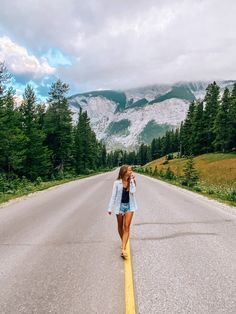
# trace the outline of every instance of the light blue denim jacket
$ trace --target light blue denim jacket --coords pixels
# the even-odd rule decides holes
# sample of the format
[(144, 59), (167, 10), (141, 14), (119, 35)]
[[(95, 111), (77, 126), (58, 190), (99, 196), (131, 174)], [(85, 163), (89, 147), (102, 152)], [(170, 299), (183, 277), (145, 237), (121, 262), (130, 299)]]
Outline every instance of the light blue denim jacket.
[[(115, 180), (113, 187), (112, 193), (107, 210), (109, 212), (110, 210), (110, 212), (114, 211), (115, 215), (119, 213), (122, 196), (123, 186), (122, 179), (118, 179), (120, 180)], [(129, 200), (130, 204), (130, 209), (131, 211), (135, 211), (138, 209), (137, 204), (135, 197), (136, 187), (134, 180), (135, 179), (131, 179), (130, 182)]]

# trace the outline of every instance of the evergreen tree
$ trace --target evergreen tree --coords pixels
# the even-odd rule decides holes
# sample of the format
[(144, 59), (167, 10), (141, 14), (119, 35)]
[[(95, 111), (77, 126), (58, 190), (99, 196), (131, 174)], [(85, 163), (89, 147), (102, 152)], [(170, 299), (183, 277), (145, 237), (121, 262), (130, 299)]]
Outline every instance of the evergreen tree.
[(84, 149), (85, 143), (85, 124), (84, 117), (82, 113), (82, 109), (80, 107), (79, 117), (77, 121), (77, 123), (75, 133), (75, 158), (76, 172), (79, 174), (83, 172), (85, 168), (85, 161), (86, 157)]
[(229, 135), (230, 124), (229, 126), (230, 121), (229, 117), (230, 99), (230, 93), (228, 88), (225, 88), (223, 95), (221, 104), (218, 108), (218, 110), (214, 123), (214, 127), (215, 139), (213, 142), (216, 151), (220, 151), (224, 152), (228, 150), (229, 148), (229, 141), (230, 133)]
[(181, 137), (182, 151), (184, 155), (188, 155), (192, 154), (192, 141), (191, 141), (193, 134), (193, 120), (195, 109), (195, 102), (192, 102), (189, 107), (187, 115), (185, 120), (182, 126), (181, 133)]
[(12, 88), (7, 88), (11, 81), (11, 76), (3, 62), (0, 62), (0, 140), (0, 172), (6, 172), (9, 179), (14, 173), (18, 174), (23, 167), (23, 163), (25, 156), (25, 146), (27, 139), (24, 135), (20, 128), (20, 123), (19, 116), (17, 112), (14, 107), (14, 92)]
[(97, 142), (95, 132), (91, 129), (90, 124), (90, 120), (88, 116), (87, 111), (85, 111), (84, 113), (83, 111), (84, 121), (84, 132), (85, 136), (84, 141), (84, 147), (85, 155), (86, 157), (84, 161), (85, 163), (85, 168), (88, 169), (94, 169), (96, 168), (97, 148)]
[(193, 155), (191, 155), (187, 157), (187, 162), (184, 168), (184, 175), (182, 183), (184, 185), (190, 186), (188, 187), (195, 185), (199, 178), (198, 175), (197, 171), (194, 166), (194, 164)]
[(235, 152), (236, 150), (236, 83), (234, 83), (230, 99), (229, 116), (229, 148), (234, 150)]
[(142, 165), (146, 164), (147, 162), (151, 161), (151, 149), (147, 144), (146, 146), (143, 142), (140, 146), (140, 147), (138, 151), (138, 163)]
[(207, 152), (211, 152), (214, 151), (214, 144), (213, 144), (216, 135), (214, 129), (214, 121), (215, 121), (219, 106), (220, 101), (219, 100), (220, 91), (219, 93), (219, 87), (216, 83), (216, 82), (211, 83), (213, 84), (209, 84), (206, 90), (206, 95), (204, 99), (205, 104), (204, 113), (204, 129), (203, 136), (204, 144), (203, 151), (207, 153)]
[(14, 108), (13, 90), (10, 88), (4, 95), (2, 92), (2, 97), (0, 97), (0, 155), (0, 171), (7, 173), (7, 177), (10, 178), (13, 174), (17, 175), (21, 175), (24, 165), (26, 145), (28, 140), (21, 129), (20, 116), (18, 112)]
[(204, 142), (203, 131), (204, 133), (203, 114), (203, 102), (201, 101), (197, 101), (193, 116), (192, 123), (192, 134), (191, 139), (192, 153), (195, 155), (201, 154), (203, 152)]
[(52, 152), (51, 159), (53, 165), (53, 169), (56, 173), (60, 172), (64, 173), (65, 170), (71, 170), (71, 166), (73, 162), (72, 121), (72, 113), (69, 108), (68, 101), (65, 95), (69, 91), (69, 86), (65, 83), (59, 80), (52, 84), (49, 93), (49, 99), (48, 97), (49, 106), (46, 112), (44, 119), (44, 130), (46, 134), (46, 138), (45, 142), (49, 148)]
[(31, 85), (27, 85), (23, 97), (23, 102), (20, 107), (19, 110), (21, 114), (22, 126), (23, 131), (27, 138), (26, 152), (25, 153), (26, 157), (24, 161), (24, 167), (22, 171), (24, 175), (33, 181), (39, 176), (45, 178), (47, 178), (50, 171), (50, 154), (48, 148), (44, 144), (44, 142), (46, 135), (40, 128), (37, 112), (36, 96), (33, 89)]
[(4, 96), (4, 92), (5, 93), (7, 89), (6, 85), (10, 82), (11, 76), (11, 75), (5, 65), (3, 61), (2, 63), (0, 60), (0, 99)]
[(102, 165), (105, 166), (106, 164), (106, 150), (105, 146), (97, 141), (95, 133), (90, 126), (90, 120), (87, 114), (87, 111), (82, 112), (82, 109), (80, 108), (79, 116), (76, 127), (75, 134), (75, 165), (77, 173), (82, 173), (89, 170), (94, 170)]
[(107, 166), (107, 153), (105, 144), (101, 142), (99, 142), (100, 152), (100, 166), (103, 168)]

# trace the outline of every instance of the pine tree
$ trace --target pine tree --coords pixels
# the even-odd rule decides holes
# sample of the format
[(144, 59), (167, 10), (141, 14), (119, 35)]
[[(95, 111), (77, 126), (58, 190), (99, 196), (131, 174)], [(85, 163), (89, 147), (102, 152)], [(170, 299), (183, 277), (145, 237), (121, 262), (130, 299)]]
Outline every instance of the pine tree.
[(0, 170), (7, 173), (8, 180), (13, 174), (17, 175), (21, 175), (24, 165), (26, 145), (28, 140), (21, 129), (20, 116), (18, 112), (14, 107), (13, 91), (11, 88), (6, 91), (4, 89), (4, 93), (0, 98), (0, 156)]
[(54, 172), (58, 173), (59, 172), (63, 174), (65, 170), (71, 170), (71, 166), (73, 163), (72, 122), (72, 113), (69, 108), (68, 101), (65, 95), (69, 91), (69, 86), (65, 83), (59, 80), (52, 84), (49, 93), (49, 99), (48, 97), (49, 106), (46, 112), (44, 119), (44, 130), (47, 136), (45, 141), (49, 148), (52, 152), (52, 161)]
[(214, 144), (213, 144), (216, 135), (214, 131), (214, 123), (218, 110), (220, 101), (219, 100), (220, 91), (219, 93), (219, 86), (215, 83), (217, 82), (212, 82), (214, 83), (208, 85), (206, 95), (204, 99), (205, 104), (204, 113), (204, 127), (203, 138), (205, 145), (204, 143), (203, 151), (207, 153), (207, 152), (211, 152), (214, 151)]
[(84, 129), (85, 129), (82, 112), (82, 110), (80, 107), (79, 117), (77, 121), (77, 123), (75, 133), (75, 163), (76, 171), (78, 174), (82, 173), (85, 168), (85, 164), (84, 162), (86, 155), (85, 157), (84, 150), (84, 144), (85, 146), (84, 139), (85, 135), (84, 134)]
[(33, 181), (39, 176), (43, 178), (47, 178), (50, 171), (50, 155), (49, 151), (44, 142), (46, 135), (40, 128), (39, 119), (37, 112), (36, 95), (31, 85), (27, 85), (23, 97), (23, 102), (20, 107), (19, 110), (21, 114), (22, 128), (28, 140), (27, 141), (26, 151), (25, 153), (26, 157), (24, 163), (23, 174), (31, 180)]
[(90, 124), (90, 120), (88, 116), (87, 111), (85, 111), (84, 113), (83, 111), (85, 129), (84, 130), (85, 134), (84, 143), (85, 157), (86, 155), (85, 162), (85, 169), (95, 169), (96, 167), (97, 147), (97, 143), (96, 136), (93, 130), (91, 129)]
[(203, 102), (201, 101), (197, 101), (193, 116), (192, 123), (192, 132), (191, 137), (192, 149), (192, 153), (195, 155), (201, 154), (203, 151), (204, 143), (203, 130), (204, 132), (203, 115)]
[(223, 95), (221, 104), (218, 108), (218, 110), (214, 123), (214, 127), (215, 139), (213, 142), (216, 151), (226, 152), (229, 148), (229, 141), (230, 133), (229, 135), (230, 123), (229, 111), (230, 105), (230, 93), (228, 88), (225, 88)]
[(25, 146), (27, 139), (24, 135), (20, 128), (20, 122), (18, 113), (15, 109), (14, 104), (14, 92), (12, 88), (7, 87), (11, 82), (11, 76), (3, 62), (0, 62), (0, 140), (0, 172), (6, 172), (8, 180), (13, 174), (20, 174), (20, 172), (23, 167), (23, 163), (25, 156)]
[(11, 75), (8, 70), (4, 63), (0, 61), (0, 100), (4, 95), (4, 94), (7, 90), (7, 85), (10, 81), (11, 77)]
[(230, 101), (229, 114), (229, 148), (235, 151), (236, 151), (236, 84), (235, 82), (231, 93)]
[(91, 128), (90, 124), (90, 120), (87, 114), (87, 111), (82, 112), (82, 109), (80, 108), (79, 116), (76, 127), (75, 132), (75, 165), (77, 173), (81, 173), (86, 172), (90, 170), (94, 170), (102, 165), (106, 165), (106, 150), (104, 144), (101, 149), (102, 144), (97, 141), (95, 132)]
[(182, 151), (184, 155), (188, 155), (192, 154), (192, 143), (191, 141), (193, 133), (193, 120), (195, 108), (195, 102), (192, 102), (189, 107), (187, 115), (185, 120), (182, 126), (181, 133), (181, 137)]
[(194, 185), (195, 185), (198, 180), (199, 179), (197, 170), (195, 169), (194, 164), (193, 155), (191, 155), (187, 157), (187, 162), (184, 168), (184, 175), (182, 183), (184, 185), (186, 185), (190, 187)]

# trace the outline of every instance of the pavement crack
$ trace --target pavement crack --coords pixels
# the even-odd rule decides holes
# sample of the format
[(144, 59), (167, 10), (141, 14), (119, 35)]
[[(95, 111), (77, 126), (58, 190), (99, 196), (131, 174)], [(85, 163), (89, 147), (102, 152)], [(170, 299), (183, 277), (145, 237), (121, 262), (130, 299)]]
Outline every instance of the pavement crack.
[(232, 222), (235, 220), (225, 219), (223, 220), (217, 220), (199, 221), (192, 221), (168, 222), (142, 222), (133, 224), (134, 226), (147, 225), (155, 224), (160, 225), (176, 225), (193, 224), (201, 224), (205, 223), (209, 224), (224, 223)]
[(136, 237), (132, 237), (132, 240), (163, 240), (173, 238), (184, 236), (199, 235), (219, 235), (216, 233), (206, 233), (190, 232), (179, 232), (177, 233), (176, 233), (169, 235), (161, 237), (142, 237), (140, 238)]

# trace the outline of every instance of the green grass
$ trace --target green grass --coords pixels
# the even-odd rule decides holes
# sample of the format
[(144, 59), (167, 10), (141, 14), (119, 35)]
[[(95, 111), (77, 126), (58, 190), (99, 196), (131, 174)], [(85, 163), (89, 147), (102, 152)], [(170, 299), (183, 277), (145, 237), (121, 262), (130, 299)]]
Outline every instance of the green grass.
[[(195, 186), (189, 189), (198, 193), (203, 194), (215, 199), (220, 200), (228, 204), (235, 206), (236, 198), (236, 153), (209, 153), (194, 157), (194, 167), (197, 171), (199, 176), (199, 181)], [(185, 188), (187, 188), (181, 185), (181, 178), (183, 178), (184, 174), (183, 170), (186, 164), (187, 160), (186, 158), (175, 158), (168, 161), (168, 163), (165, 162), (166, 158), (162, 157), (143, 166), (142, 169), (151, 169), (152, 175), (156, 167), (157, 173), (157, 177), (165, 181), (165, 177), (158, 174), (165, 174), (168, 167), (173, 173), (175, 177), (171, 180), (167, 180), (167, 181), (171, 183)]]
[[(205, 186), (200, 184), (195, 187), (189, 187), (181, 185), (180, 181), (175, 180), (171, 180), (158, 176), (154, 176), (150, 174), (141, 172), (143, 174), (171, 184), (187, 190), (191, 191), (200, 195), (207, 196), (207, 197), (218, 201), (224, 204), (225, 204), (236, 207), (236, 202), (228, 199), (228, 196), (230, 192), (230, 190), (220, 190), (220, 194), (219, 191), (220, 187), (208, 186), (210, 185)], [(140, 172), (137, 168), (133, 168), (134, 171)]]
[(17, 190), (13, 191), (9, 191), (5, 193), (1, 192), (0, 193), (0, 204), (7, 202), (7, 201), (15, 199), (35, 192), (47, 189), (51, 187), (55, 186), (69, 182), (76, 180), (81, 179), (99, 174), (103, 173), (107, 171), (111, 171), (111, 169), (107, 170), (101, 171), (92, 172), (92, 173), (84, 175), (79, 175), (75, 177), (68, 178), (43, 182), (43, 181), (38, 184), (35, 182), (27, 182), (27, 184)]

